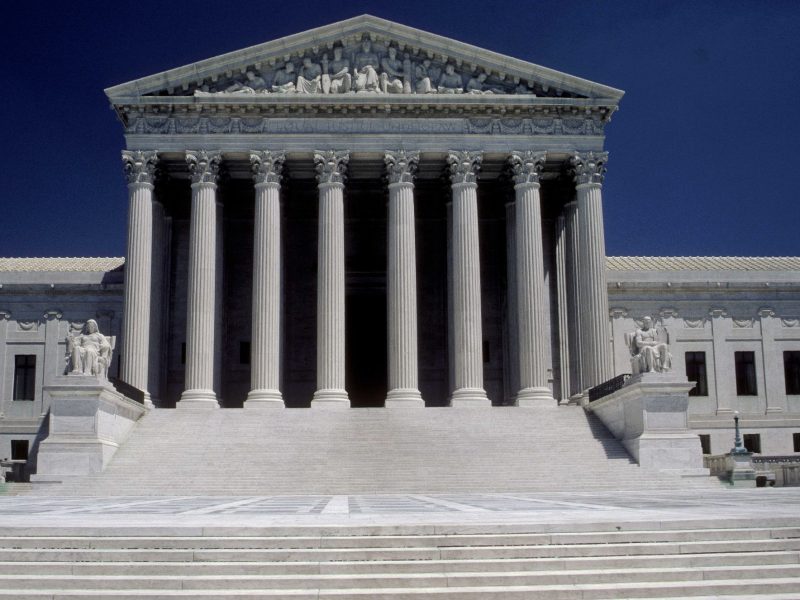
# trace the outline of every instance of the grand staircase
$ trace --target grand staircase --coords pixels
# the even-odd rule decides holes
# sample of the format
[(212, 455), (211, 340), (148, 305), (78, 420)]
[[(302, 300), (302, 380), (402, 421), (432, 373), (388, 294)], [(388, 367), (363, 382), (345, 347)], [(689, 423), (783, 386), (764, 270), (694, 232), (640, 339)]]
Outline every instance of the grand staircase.
[(5, 529), (0, 537), (0, 597), (21, 600), (173, 599), (178, 598), (411, 600), (424, 598), (473, 600), (561, 600), (669, 598), (796, 600), (800, 595), (800, 528), (768, 519), (720, 528), (701, 523), (689, 524), (637, 523), (635, 531), (612, 527), (534, 527), (509, 531), (475, 532), (475, 527), (307, 528), (274, 530), (240, 528), (235, 532), (182, 533), (173, 527), (162, 532), (121, 536), (118, 532), (69, 534), (57, 529), (14, 534)]
[(406, 410), (374, 409), (327, 410), (321, 409), (250, 410), (244, 409), (198, 410), (154, 410), (144, 417), (103, 473), (52, 486), (40, 493), (88, 496), (171, 495), (237, 495), (488, 492), (519, 491), (638, 490), (720, 486), (709, 478), (683, 478), (640, 468), (599, 421), (574, 405), (548, 409), (501, 407), (478, 409), (431, 408)]

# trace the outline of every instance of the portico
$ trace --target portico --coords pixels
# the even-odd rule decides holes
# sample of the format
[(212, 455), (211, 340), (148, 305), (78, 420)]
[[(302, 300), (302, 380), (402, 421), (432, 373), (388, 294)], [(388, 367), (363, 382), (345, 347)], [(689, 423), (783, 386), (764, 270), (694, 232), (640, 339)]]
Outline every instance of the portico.
[[(106, 90), (124, 125), (128, 150), (123, 155), (131, 187), (122, 377), (162, 406), (276, 408), (301, 405), (314, 408), (520, 405), (552, 406), (610, 377), (602, 211), (603, 131), (622, 94), (617, 90), (375, 18), (364, 16), (191, 66)], [(327, 62), (332, 49), (337, 61), (352, 77), (341, 76)], [(575, 307), (580, 306), (580, 332), (576, 334)]]

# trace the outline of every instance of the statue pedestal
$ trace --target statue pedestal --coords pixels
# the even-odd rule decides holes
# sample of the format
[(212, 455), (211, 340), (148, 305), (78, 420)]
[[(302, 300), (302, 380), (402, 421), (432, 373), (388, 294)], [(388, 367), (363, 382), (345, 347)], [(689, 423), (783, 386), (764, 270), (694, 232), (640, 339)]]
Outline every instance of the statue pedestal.
[(59, 482), (71, 477), (101, 472), (139, 419), (147, 412), (145, 406), (122, 395), (108, 382), (95, 377), (82, 375), (67, 375), (56, 378), (52, 384), (44, 387), (43, 394), (50, 400), (49, 435), (40, 445), (37, 462), (37, 473), (31, 476), (32, 482)]
[(640, 466), (675, 473), (684, 476), (709, 476), (709, 470), (703, 466), (703, 456), (699, 437), (689, 430), (687, 413), (688, 403), (688, 391), (694, 386), (686, 378), (672, 373), (642, 373), (632, 377), (623, 388), (588, 405), (586, 410), (595, 414), (622, 443)]

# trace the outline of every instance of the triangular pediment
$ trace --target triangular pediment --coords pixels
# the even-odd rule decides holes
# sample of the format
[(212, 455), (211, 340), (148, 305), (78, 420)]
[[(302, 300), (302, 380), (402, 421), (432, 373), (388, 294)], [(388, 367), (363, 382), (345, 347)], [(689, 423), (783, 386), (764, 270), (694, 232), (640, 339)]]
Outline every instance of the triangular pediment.
[(269, 101), (279, 95), (287, 98), (308, 95), (337, 97), (342, 94), (364, 93), (400, 95), (515, 95), (537, 98), (585, 98), (606, 100), (608, 105), (616, 105), (624, 93), (619, 90), (457, 41), (368, 15), (364, 15), (209, 59), (109, 88), (106, 93), (113, 104), (128, 102), (134, 98), (192, 97), (196, 100), (247, 97), (249, 101)]

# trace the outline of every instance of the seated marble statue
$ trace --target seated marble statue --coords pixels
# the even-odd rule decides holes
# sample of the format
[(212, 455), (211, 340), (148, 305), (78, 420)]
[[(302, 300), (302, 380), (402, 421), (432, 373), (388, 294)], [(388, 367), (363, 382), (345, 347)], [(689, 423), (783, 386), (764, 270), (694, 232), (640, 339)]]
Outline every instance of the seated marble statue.
[(632, 354), (631, 363), (633, 374), (652, 372), (667, 372), (671, 370), (671, 357), (668, 344), (661, 339), (659, 331), (653, 326), (651, 317), (644, 316), (642, 327), (637, 329), (633, 334), (629, 333), (624, 336)]
[(430, 71), (431, 61), (426, 59), (421, 63), (417, 64), (415, 68), (416, 92), (420, 94), (438, 93), (436, 89), (433, 85)]
[(320, 65), (312, 62), (311, 58), (305, 57), (303, 60), (303, 65), (300, 69), (297, 80), (296, 89), (297, 93), (322, 93), (322, 82), (321, 84), (322, 69)]
[(76, 336), (69, 335), (66, 339), (69, 362), (68, 375), (85, 375), (94, 376), (106, 381), (108, 374), (108, 369), (111, 363), (113, 347), (109, 338), (99, 332), (97, 322), (91, 319), (86, 322), (80, 335)]
[(463, 82), (460, 74), (455, 73), (455, 68), (452, 64), (448, 64), (445, 68), (445, 72), (442, 75), (438, 85), (438, 92), (448, 94), (459, 94), (463, 93)]
[(365, 39), (362, 43), (362, 51), (355, 56), (354, 75), (354, 87), (356, 92), (380, 92), (380, 79), (375, 67), (379, 64), (378, 55), (372, 51), (370, 39)]
[(381, 89), (384, 93), (403, 93), (404, 89), (404, 76), (403, 61), (397, 58), (397, 48), (390, 46), (386, 57), (381, 60), (381, 65), (382, 71), (380, 75)]
[(291, 93), (296, 92), (294, 64), (291, 62), (287, 62), (284, 68), (277, 71), (272, 86), (272, 91), (278, 93)]
[[(333, 48), (334, 58), (329, 64), (327, 54), (322, 57), (323, 70), (322, 81), (322, 87), (323, 93), (330, 94), (346, 93), (351, 90), (352, 84), (352, 76), (350, 73), (350, 61), (342, 57), (343, 51), (342, 46), (337, 46)], [(329, 75), (329, 66), (331, 70)]]

